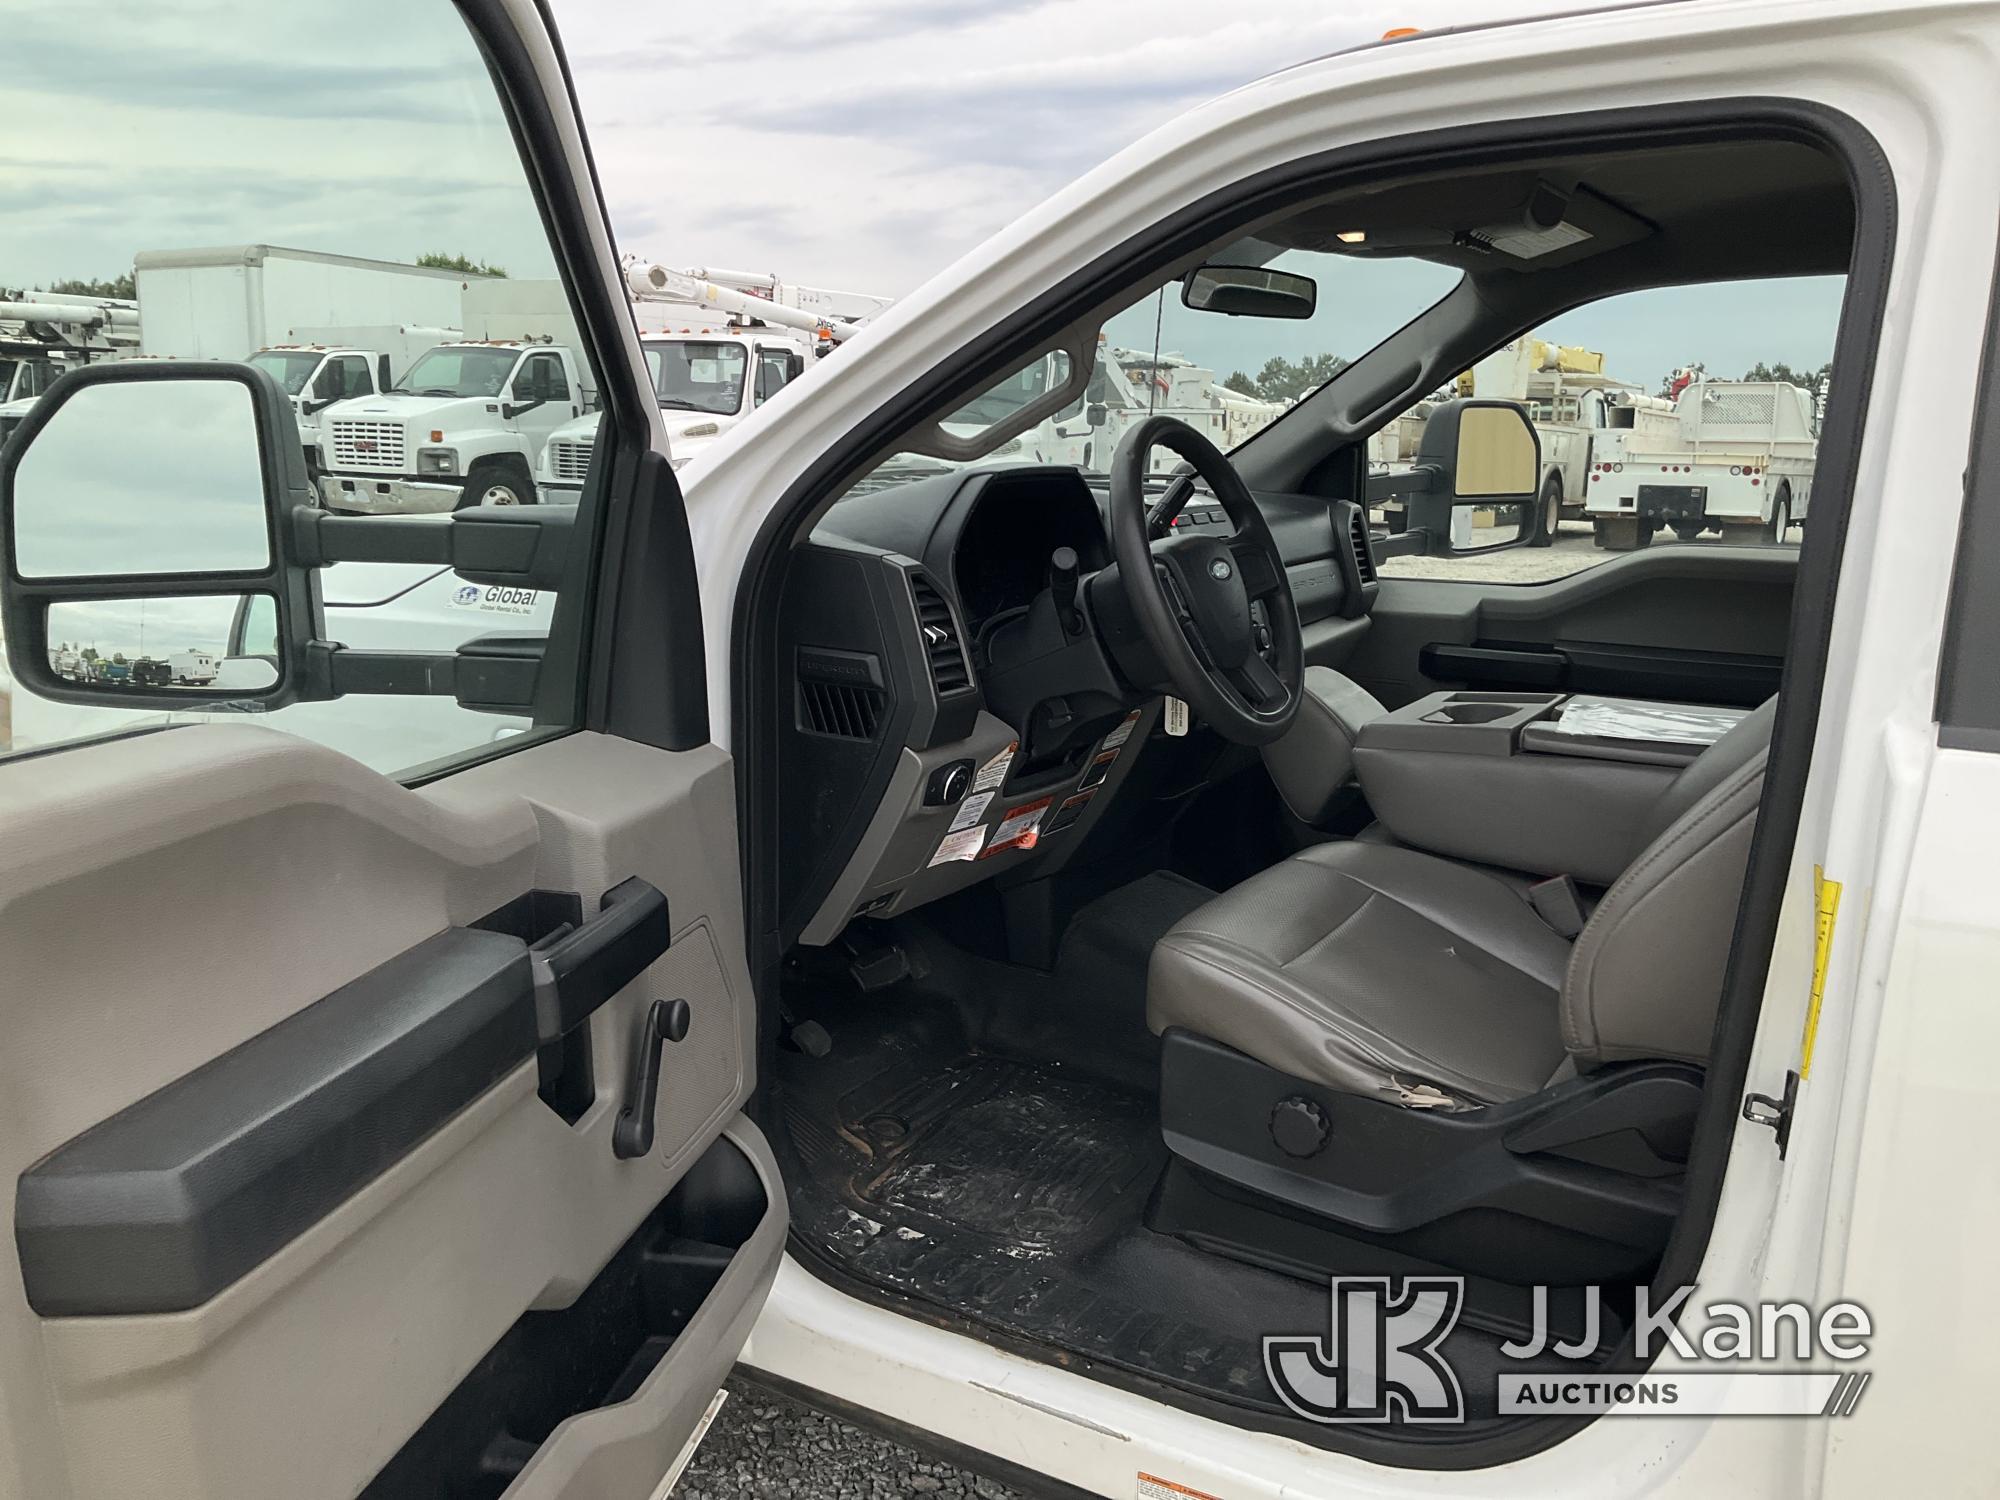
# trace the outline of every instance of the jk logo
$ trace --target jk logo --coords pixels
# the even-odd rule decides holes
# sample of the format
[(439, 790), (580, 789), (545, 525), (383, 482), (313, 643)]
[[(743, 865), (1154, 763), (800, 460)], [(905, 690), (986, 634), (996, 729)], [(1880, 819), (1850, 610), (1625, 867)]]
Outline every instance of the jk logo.
[(1331, 1283), (1331, 1319), (1328, 1337), (1272, 1335), (1263, 1340), (1266, 1374), (1281, 1400), (1294, 1414), (1318, 1423), (1456, 1423), (1464, 1421), (1463, 1395), (1456, 1375), (1438, 1349), (1455, 1324), (1463, 1307), (1463, 1277), (1404, 1277), (1394, 1297), (1387, 1277), (1335, 1277)]

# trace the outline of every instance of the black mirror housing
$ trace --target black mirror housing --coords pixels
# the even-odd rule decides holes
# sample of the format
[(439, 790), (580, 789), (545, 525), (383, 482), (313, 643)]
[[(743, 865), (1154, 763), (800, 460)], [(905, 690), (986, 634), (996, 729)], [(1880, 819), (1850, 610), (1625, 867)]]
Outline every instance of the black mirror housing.
[(1452, 543), (1454, 513), (1469, 510), (1497, 511), (1520, 507), (1524, 517), (1530, 516), (1539, 493), (1541, 474), (1540, 438), (1524, 405), (1514, 401), (1467, 399), (1439, 403), (1425, 423), (1418, 441), (1416, 470), (1425, 480), (1409, 497), (1411, 522), (1431, 538), (1430, 552), (1445, 554), (1491, 551), (1526, 540), (1531, 524), (1524, 519), (1519, 536), (1481, 547)]
[(1181, 303), (1192, 310), (1239, 316), (1284, 319), (1307, 319), (1316, 311), (1317, 283), (1309, 276), (1262, 266), (1204, 265), (1189, 272), (1182, 280)]
[[(25, 690), (54, 702), (183, 710), (223, 702), (267, 710), (326, 693), (314, 682), (305, 647), (322, 629), (316, 578), (292, 553), (288, 516), (313, 499), (294, 411), (282, 388), (264, 371), (236, 362), (160, 360), (88, 364), (56, 380), (0, 453), (0, 539), (4, 539), (4, 578), (0, 578), (0, 614), (10, 671)], [(119, 571), (89, 572), (23, 565), (23, 553), (39, 546), (43, 459), (59, 452), (81, 484), (65, 498), (72, 524), (114, 535), (116, 502), (139, 477), (115, 471), (142, 447), (115, 441), (115, 431), (90, 431), (105, 412), (130, 411), (145, 400), (135, 387), (183, 388), (190, 397), (196, 384), (208, 385), (225, 405), (231, 386), (244, 394), (254, 448), (217, 454), (216, 474), (255, 475), (264, 544), (261, 564), (235, 546), (215, 552), (211, 566), (195, 540), (178, 568), (162, 556)], [(49, 625), (51, 610), (185, 601), (266, 596), (276, 605), (278, 648), (270, 683), (252, 688), (163, 682), (149, 660), (114, 681), (59, 673), (51, 656)], [(146, 475), (158, 485), (160, 506), (187, 502), (173, 493), (173, 480), (208, 476)], [(247, 493), (218, 496), (239, 512), (254, 503)], [(94, 434), (89, 468), (78, 468), (76, 454)], [(23, 505), (23, 471), (28, 475), (27, 509)], [(91, 502), (102, 503), (102, 515), (90, 514)]]

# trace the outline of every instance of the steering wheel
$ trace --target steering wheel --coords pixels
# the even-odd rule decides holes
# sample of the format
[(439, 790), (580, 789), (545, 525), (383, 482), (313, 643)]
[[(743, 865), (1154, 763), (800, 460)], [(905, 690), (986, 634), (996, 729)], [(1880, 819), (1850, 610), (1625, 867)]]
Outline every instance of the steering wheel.
[[(1180, 419), (1156, 414), (1132, 429), (1117, 447), (1111, 463), (1109, 517), (1113, 555), (1140, 632), (1164, 668), (1172, 690), (1227, 740), (1249, 745), (1269, 744), (1289, 728), (1299, 708), (1303, 668), (1302, 634), (1282, 558), (1246, 484), (1215, 445)], [(1154, 539), (1146, 496), (1146, 460), (1155, 445), (1167, 448), (1186, 460), (1219, 500), (1235, 529), (1227, 536), (1185, 532)], [(1262, 604), (1260, 625), (1252, 603)]]

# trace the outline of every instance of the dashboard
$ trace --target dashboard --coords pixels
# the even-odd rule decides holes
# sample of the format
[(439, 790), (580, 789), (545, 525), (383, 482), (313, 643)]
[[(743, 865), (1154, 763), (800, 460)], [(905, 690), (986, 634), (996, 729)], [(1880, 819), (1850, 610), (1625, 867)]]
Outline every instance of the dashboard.
[[(846, 497), (826, 513), (789, 568), (779, 608), (784, 666), (778, 690), (782, 940), (831, 944), (856, 916), (888, 917), (987, 879), (1005, 886), (1054, 875), (1077, 855), (1127, 782), (1163, 717), (1159, 688), (1137, 688), (1120, 619), (1129, 620), (1104, 524), (1108, 491), (1068, 466), (1001, 466), (952, 471)], [(1373, 570), (1358, 506), (1314, 497), (1258, 495), (1307, 629), (1351, 626), (1373, 600)], [(1234, 529), (1222, 510), (1197, 490), (1175, 519), (1175, 527), (1225, 534)], [(1075, 553), (1076, 569), (1066, 580), (1055, 560), (1060, 548)]]

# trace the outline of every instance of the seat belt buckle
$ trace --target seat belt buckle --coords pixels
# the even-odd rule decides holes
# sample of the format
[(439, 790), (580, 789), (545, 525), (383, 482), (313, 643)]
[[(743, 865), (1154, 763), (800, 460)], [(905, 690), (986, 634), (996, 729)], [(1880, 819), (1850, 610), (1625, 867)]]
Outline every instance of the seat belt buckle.
[(1532, 907), (1547, 925), (1565, 939), (1574, 940), (1582, 932), (1586, 920), (1577, 884), (1569, 874), (1561, 874), (1528, 886), (1527, 897)]

